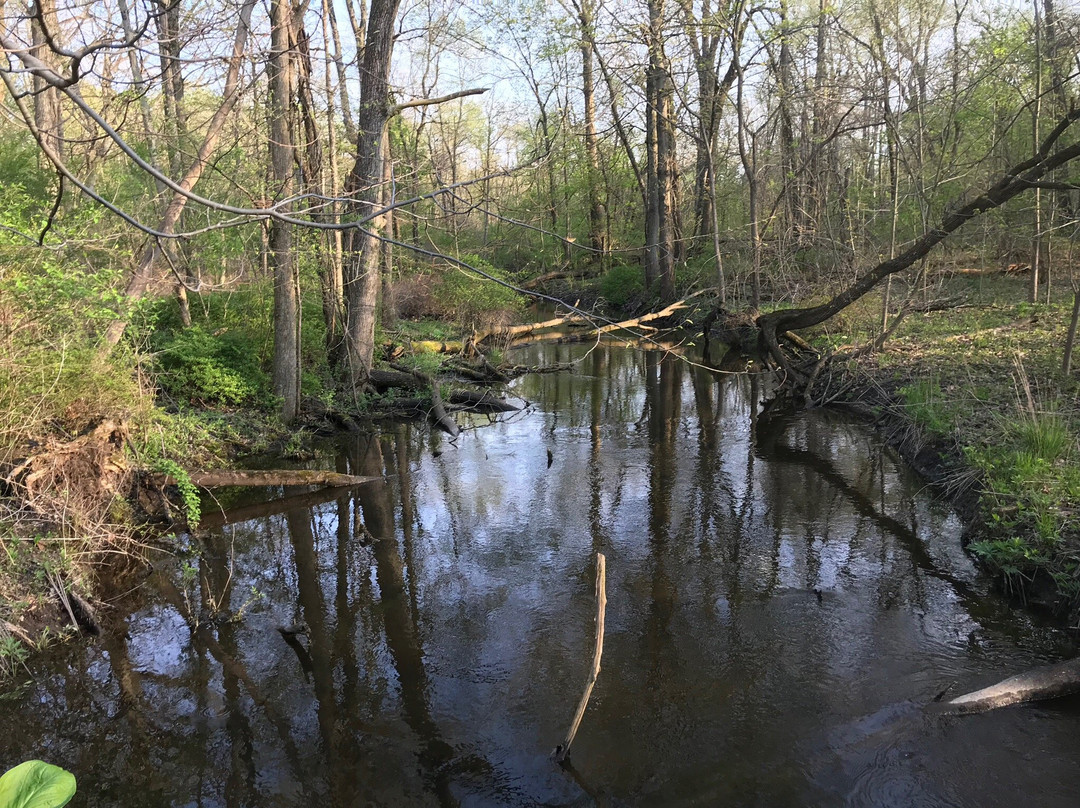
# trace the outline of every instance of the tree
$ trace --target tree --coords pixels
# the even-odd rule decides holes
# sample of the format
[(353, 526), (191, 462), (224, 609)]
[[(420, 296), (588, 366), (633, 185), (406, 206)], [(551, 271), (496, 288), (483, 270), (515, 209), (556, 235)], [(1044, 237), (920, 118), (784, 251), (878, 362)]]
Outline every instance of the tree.
[[(269, 149), (274, 196), (282, 213), (292, 213), (291, 200), (296, 190), (294, 163), (296, 159), (290, 115), (295, 96), (294, 48), (297, 38), (295, 27), (301, 23), (306, 1), (294, 9), (288, 0), (271, 0), (271, 48), (268, 61), (268, 73), (270, 94)], [(281, 220), (271, 222), (269, 250), (273, 274), (274, 298), (274, 333), (273, 388), (282, 401), (280, 413), (283, 421), (290, 422), (298, 415), (299, 407), (299, 281), (293, 245), (292, 224)]]
[(357, 116), (358, 133), (356, 159), (346, 185), (353, 216), (369, 218), (364, 228), (354, 228), (349, 231), (348, 248), (344, 268), (344, 294), (346, 305), (346, 340), (349, 376), (354, 388), (364, 385), (373, 366), (377, 302), (380, 286), (380, 236), (386, 236), (387, 217), (383, 211), (384, 147), (388, 122), (391, 116), (391, 101), (389, 93), (389, 75), (393, 44), (393, 32), (400, 0), (371, 0), (365, 44), (360, 65), (361, 82)]

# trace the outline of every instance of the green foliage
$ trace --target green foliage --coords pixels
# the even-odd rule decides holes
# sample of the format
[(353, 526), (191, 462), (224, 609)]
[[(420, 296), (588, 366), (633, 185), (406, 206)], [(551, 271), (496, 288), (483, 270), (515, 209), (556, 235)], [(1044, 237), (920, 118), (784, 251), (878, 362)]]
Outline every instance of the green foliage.
[(1023, 451), (1047, 464), (1052, 464), (1061, 459), (1065, 459), (1074, 442), (1067, 425), (1055, 412), (1037, 413), (1023, 420), (1014, 427), (1017, 439)]
[(0, 779), (0, 808), (61, 808), (69, 802), (76, 792), (76, 781), (74, 775), (62, 768), (39, 760), (31, 760), (23, 763), (6, 772)]
[(25, 645), (4, 630), (0, 635), (0, 677), (4, 677), (14, 675), (18, 668), (25, 663), (29, 653)]
[(626, 264), (615, 264), (600, 280), (600, 293), (609, 304), (618, 308), (623, 308), (633, 301), (640, 299), (644, 294), (644, 278), (640, 267), (631, 266)]
[(938, 384), (930, 380), (924, 379), (898, 389), (900, 394), (904, 399), (908, 414), (917, 424), (928, 432), (940, 436), (948, 435), (952, 427), (952, 417), (947, 403), (942, 400), (942, 392)]
[[(519, 294), (495, 281), (477, 275), (455, 266), (445, 268), (440, 289), (444, 304), (458, 323), (468, 330), (478, 330), (508, 316), (516, 315), (524, 310), (524, 300)], [(474, 253), (460, 256), (462, 262), (481, 270), (497, 280), (508, 281), (509, 277), (507, 273), (492, 266)]]
[(154, 465), (154, 470), (167, 475), (173, 479), (180, 493), (182, 505), (189, 529), (194, 530), (198, 525), (201, 515), (201, 502), (198, 490), (191, 480), (187, 472), (179, 464), (172, 460), (161, 458)]
[(992, 568), (998, 570), (1008, 578), (1015, 576), (1029, 577), (1035, 568), (1049, 563), (1049, 558), (1045, 551), (1039, 549), (1024, 539), (1016, 537), (1005, 539), (992, 539), (976, 541), (969, 544), (968, 549), (978, 558)]
[(174, 398), (195, 404), (213, 404), (229, 406), (249, 406), (267, 409), (272, 407), (269, 375), (263, 370), (248, 334), (231, 331), (212, 333), (199, 324), (173, 335), (156, 354), (159, 384)]

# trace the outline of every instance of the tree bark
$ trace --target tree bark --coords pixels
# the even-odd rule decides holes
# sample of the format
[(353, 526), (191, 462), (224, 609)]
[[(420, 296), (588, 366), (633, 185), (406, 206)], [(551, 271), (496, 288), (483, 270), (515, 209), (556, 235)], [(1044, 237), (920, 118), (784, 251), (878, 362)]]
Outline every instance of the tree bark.
[(673, 85), (667, 66), (662, 27), (666, 10), (665, 0), (649, 0), (648, 57), (649, 61), (646, 79), (646, 147), (647, 151), (645, 277), (646, 289), (657, 290), (661, 301), (668, 302), (674, 297), (675, 231), (675, 184), (676, 180), (673, 105)]
[[(347, 184), (354, 215), (368, 216), (380, 207), (382, 197), (384, 137), (391, 110), (388, 81), (393, 45), (393, 31), (400, 0), (373, 0), (370, 8), (366, 40), (361, 66), (361, 87), (357, 120), (358, 129), (357, 156)], [(362, 228), (351, 230), (344, 272), (344, 287), (346, 306), (346, 341), (350, 380), (355, 390), (364, 384), (373, 364), (377, 301), (380, 285), (380, 236), (387, 226), (386, 216), (379, 216)]]
[[(66, 152), (60, 95), (60, 90), (51, 86), (41, 77), (34, 76), (32, 83), (34, 98), (34, 116), (36, 126), (47, 145), (63, 158)], [(54, 69), (58, 67), (57, 56), (47, 43), (51, 37), (55, 43), (60, 34), (55, 0), (34, 0), (31, 9), (31, 53)]]
[[(293, 249), (292, 225), (275, 219), (270, 225), (269, 254), (274, 282), (274, 351), (272, 367), (272, 380), (274, 392), (282, 401), (279, 413), (284, 422), (289, 423), (296, 418), (299, 408), (299, 298), (297, 264)], [(267, 70), (270, 93), (269, 150), (275, 200), (286, 200), (295, 194), (294, 163), (296, 158), (289, 115), (295, 89), (295, 75), (292, 64), (293, 18), (288, 0), (271, 0), (271, 48)], [(291, 213), (291, 204), (285, 202), (280, 208), (283, 213)]]
[(582, 61), (582, 79), (585, 151), (586, 155), (587, 187), (589, 202), (589, 241), (591, 248), (603, 258), (608, 249), (608, 234), (606, 228), (606, 214), (600, 192), (600, 168), (598, 138), (597, 134), (593, 66), (593, 0), (581, 0), (579, 8), (580, 46)]

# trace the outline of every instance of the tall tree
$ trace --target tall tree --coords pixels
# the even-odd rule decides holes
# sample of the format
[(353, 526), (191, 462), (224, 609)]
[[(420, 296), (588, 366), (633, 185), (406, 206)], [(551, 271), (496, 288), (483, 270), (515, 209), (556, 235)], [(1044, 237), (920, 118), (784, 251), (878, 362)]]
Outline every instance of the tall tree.
[(666, 0), (648, 0), (649, 23), (647, 33), (648, 65), (646, 75), (646, 158), (645, 275), (646, 286), (657, 291), (662, 302), (674, 299), (676, 187), (677, 177), (673, 97), (674, 89), (665, 48)]
[[(62, 160), (65, 155), (64, 129), (60, 99), (60, 91), (41, 76), (35, 75), (32, 81), (34, 97), (34, 116), (37, 129), (48, 145)], [(30, 8), (32, 55), (51, 67), (57, 68), (61, 48), (57, 38), (60, 34), (55, 0), (33, 0)]]
[(589, 246), (602, 257), (607, 253), (609, 246), (609, 237), (606, 220), (607, 216), (601, 194), (601, 184), (599, 149), (596, 122), (595, 83), (593, 72), (594, 28), (594, 0), (580, 0), (576, 4), (580, 29), (580, 49), (582, 61), (582, 83), (587, 192), (589, 203)]
[(394, 41), (393, 34), (400, 0), (371, 0), (365, 44), (360, 64), (360, 90), (357, 117), (358, 136), (356, 158), (347, 183), (353, 214), (367, 222), (350, 231), (343, 278), (346, 307), (346, 340), (349, 376), (354, 389), (365, 384), (373, 364), (377, 304), (380, 285), (380, 237), (386, 233), (387, 217), (379, 212), (382, 206), (386, 131), (392, 108), (389, 92), (389, 74)]
[[(278, 210), (285, 215), (292, 212), (291, 198), (296, 194), (295, 169), (296, 154), (290, 116), (296, 88), (293, 47), (297, 39), (294, 26), (301, 14), (294, 14), (289, 0), (271, 0), (271, 47), (268, 60), (269, 106), (269, 149), (274, 196)], [(293, 246), (292, 224), (276, 219), (271, 222), (269, 238), (269, 254), (273, 275), (274, 299), (274, 350), (272, 374), (274, 392), (282, 401), (280, 415), (287, 424), (296, 418), (299, 410), (299, 294), (298, 268)]]

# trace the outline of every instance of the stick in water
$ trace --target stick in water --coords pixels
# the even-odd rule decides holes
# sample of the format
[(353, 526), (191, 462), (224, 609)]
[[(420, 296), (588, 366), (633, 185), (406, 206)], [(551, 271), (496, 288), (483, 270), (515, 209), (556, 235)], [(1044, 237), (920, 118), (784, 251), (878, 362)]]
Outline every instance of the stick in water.
[(560, 763), (566, 761), (569, 755), (569, 750), (582, 721), (592, 691), (600, 671), (603, 647), (606, 605), (606, 560), (603, 554), (597, 553), (596, 594), (597, 611), (596, 616), (596, 640), (591, 671), (571, 725), (563, 743), (557, 746), (554, 751), (555, 760)]

